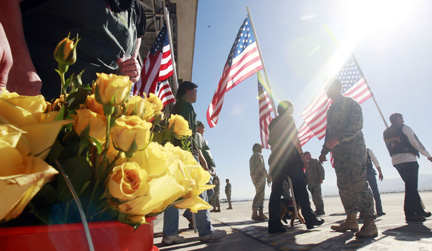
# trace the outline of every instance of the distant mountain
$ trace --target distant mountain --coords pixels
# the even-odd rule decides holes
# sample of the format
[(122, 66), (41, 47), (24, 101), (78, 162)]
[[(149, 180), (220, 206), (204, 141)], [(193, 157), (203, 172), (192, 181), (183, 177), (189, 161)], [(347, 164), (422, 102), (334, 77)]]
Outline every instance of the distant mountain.
[[(400, 178), (396, 178), (392, 179), (385, 179), (382, 181), (378, 181), (378, 185), (380, 192), (381, 193), (383, 193), (404, 192), (405, 188), (403, 180)], [(428, 174), (420, 174), (419, 177), (418, 190), (421, 191), (431, 191), (432, 189), (432, 175)], [(326, 196), (333, 196), (338, 195), (338, 189), (336, 185), (323, 185), (322, 189), (323, 191), (323, 195)]]

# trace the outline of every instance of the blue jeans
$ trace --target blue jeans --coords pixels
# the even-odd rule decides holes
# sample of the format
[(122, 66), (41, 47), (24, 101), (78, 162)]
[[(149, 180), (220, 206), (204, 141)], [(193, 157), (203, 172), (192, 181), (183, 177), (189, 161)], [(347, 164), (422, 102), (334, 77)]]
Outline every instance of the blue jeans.
[(421, 199), (418, 192), (418, 173), (419, 167), (418, 162), (408, 162), (395, 165), (394, 166), (397, 170), (405, 183), (405, 191), (404, 208), (405, 216), (423, 215), (425, 212), (421, 204)]
[[(163, 236), (174, 235), (178, 235), (179, 223), (179, 209), (173, 206), (169, 206), (164, 212)], [(209, 235), (213, 231), (213, 227), (211, 224), (208, 210), (199, 210), (197, 214), (195, 214), (196, 225), (199, 235), (200, 236), (204, 236)], [(188, 218), (192, 218), (192, 213), (188, 210), (184, 212), (184, 216)], [(199, 196), (207, 202), (207, 192), (205, 191)]]

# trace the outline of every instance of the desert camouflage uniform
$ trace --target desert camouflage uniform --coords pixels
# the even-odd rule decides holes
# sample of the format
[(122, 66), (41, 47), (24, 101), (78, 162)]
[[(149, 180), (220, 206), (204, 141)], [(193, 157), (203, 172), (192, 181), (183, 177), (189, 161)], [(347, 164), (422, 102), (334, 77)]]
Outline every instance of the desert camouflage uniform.
[(250, 165), (250, 174), (251, 178), (256, 190), (256, 194), (253, 200), (252, 207), (254, 209), (263, 209), (264, 202), (265, 188), (267, 173), (262, 155), (258, 153), (253, 153), (249, 161)]
[[(327, 126), (325, 142), (334, 138), (338, 138), (340, 143), (332, 149), (334, 161), (334, 166), (337, 177), (337, 182), (340, 197), (347, 215), (357, 213), (357, 207), (364, 217), (364, 220), (375, 219), (373, 197), (366, 180), (366, 147), (362, 133), (363, 121), (362, 111), (360, 105), (352, 99), (347, 97), (342, 97), (332, 104), (327, 113)], [(326, 154), (331, 150), (324, 146), (322, 152)]]
[[(219, 199), (220, 193), (220, 181), (217, 175), (213, 179), (213, 181), (215, 185), (214, 189), (214, 193), (210, 200), (210, 204), (215, 208), (220, 209), (220, 203)], [(217, 184), (215, 181), (217, 178)]]
[(313, 202), (315, 206), (317, 212), (321, 213), (324, 212), (324, 205), (322, 197), (321, 183), (320, 181), (324, 180), (325, 176), (324, 168), (323, 167), (320, 162), (316, 159), (312, 159), (309, 164), (309, 165), (306, 166), (305, 171), (307, 179), (308, 188), (311, 193)]

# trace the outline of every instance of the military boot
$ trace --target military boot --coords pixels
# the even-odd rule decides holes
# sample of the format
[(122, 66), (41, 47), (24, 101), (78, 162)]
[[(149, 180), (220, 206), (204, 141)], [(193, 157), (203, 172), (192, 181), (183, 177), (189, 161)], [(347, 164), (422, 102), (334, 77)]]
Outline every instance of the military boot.
[(337, 225), (331, 226), (331, 229), (336, 231), (339, 232), (344, 232), (348, 230), (352, 230), (350, 231), (355, 232), (359, 231), (359, 227), (356, 218), (356, 214), (349, 214), (351, 215), (347, 215), (346, 221), (339, 225)]
[(259, 210), (259, 215), (258, 213), (259, 220), (266, 221), (264, 220), (268, 220), (268, 217), (263, 213), (263, 209), (261, 207)]
[(252, 210), (252, 214), (251, 219), (254, 220), (259, 220), (259, 215), (258, 217), (257, 209), (253, 208)]
[(378, 232), (377, 227), (374, 220), (370, 219), (371, 220), (365, 220), (363, 225), (360, 231), (355, 234), (357, 238), (369, 238), (376, 237), (378, 236)]

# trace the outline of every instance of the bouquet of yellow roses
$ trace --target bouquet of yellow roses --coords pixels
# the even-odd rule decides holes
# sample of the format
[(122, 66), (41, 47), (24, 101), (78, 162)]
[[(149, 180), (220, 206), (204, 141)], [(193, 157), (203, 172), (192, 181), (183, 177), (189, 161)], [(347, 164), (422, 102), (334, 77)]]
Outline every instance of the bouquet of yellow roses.
[(162, 111), (162, 103), (153, 93), (148, 97), (130, 96), (132, 83), (127, 76), (100, 73), (91, 87), (81, 84), (80, 77), (82, 73), (65, 78), (68, 66), (76, 62), (76, 47), (79, 39), (70, 40), (67, 36), (56, 48), (54, 56), (59, 64), (57, 71), (61, 79), (62, 93), (59, 98), (52, 103), (46, 102), (43, 96), (26, 97), (4, 91), (0, 96), (0, 157), (3, 163), (0, 172), (0, 220), (7, 221), (19, 216), (23, 210), (43, 224), (68, 223), (81, 221), (79, 212), (84, 213), (87, 220), (94, 221), (115, 219), (135, 227), (145, 222), (145, 217), (159, 214), (171, 205), (181, 208), (189, 208), (193, 212), (211, 207), (198, 196), (212, 186), (206, 185), (211, 175), (202, 169), (190, 152), (170, 144), (174, 138), (185, 140), (192, 135), (187, 123), (181, 116), (172, 116), (168, 119), (164, 118)]

